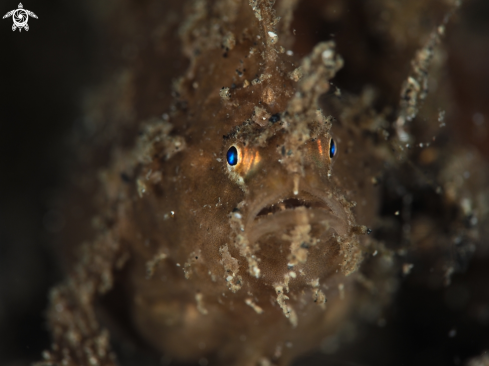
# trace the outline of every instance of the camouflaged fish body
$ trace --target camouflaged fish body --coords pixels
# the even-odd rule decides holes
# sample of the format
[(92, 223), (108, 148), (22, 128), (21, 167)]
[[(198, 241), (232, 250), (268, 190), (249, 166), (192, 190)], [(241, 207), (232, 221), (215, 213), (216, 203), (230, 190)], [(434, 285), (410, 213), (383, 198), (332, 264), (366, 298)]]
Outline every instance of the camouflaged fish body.
[[(49, 317), (55, 340), (53, 350), (45, 355), (47, 363), (112, 365), (116, 362), (108, 344), (108, 333), (100, 325), (94, 309), (95, 299), (111, 290), (119, 305), (119, 319), (155, 350), (181, 362), (202, 361), (223, 365), (287, 365), (293, 358), (318, 346), (322, 340), (337, 333), (364, 298), (358, 288), (376, 297), (377, 313), (395, 287), (395, 281), (385, 280), (392, 270), (392, 253), (367, 235), (375, 225), (380, 203), (380, 186), (386, 164), (396, 165), (404, 157), (387, 138), (389, 126), (384, 115), (374, 111), (368, 89), (361, 97), (344, 96), (329, 82), (344, 65), (332, 42), (319, 42), (307, 56), (300, 58), (287, 51), (293, 39), (289, 32), (295, 1), (281, 1), (274, 9), (272, 1), (194, 1), (179, 29), (183, 52), (191, 61), (186, 73), (174, 83), (174, 104), (163, 117), (147, 120), (134, 148), (114, 152), (110, 167), (102, 173), (103, 197), (109, 204), (107, 219), (93, 242), (84, 247), (83, 258), (66, 282), (51, 292), (53, 305)], [(375, 270), (358, 271), (366, 255)], [(396, 124), (400, 136), (406, 121)]]

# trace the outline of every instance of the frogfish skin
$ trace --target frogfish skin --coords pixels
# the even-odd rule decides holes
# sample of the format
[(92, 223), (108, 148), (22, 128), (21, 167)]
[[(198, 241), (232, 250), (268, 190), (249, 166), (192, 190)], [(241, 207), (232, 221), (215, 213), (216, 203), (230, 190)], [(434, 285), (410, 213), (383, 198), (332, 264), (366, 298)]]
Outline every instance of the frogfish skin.
[[(378, 306), (386, 305), (395, 287), (388, 279), (393, 270), (392, 253), (371, 234), (378, 222), (385, 166), (400, 164), (404, 152), (397, 148), (406, 136), (405, 124), (416, 115), (413, 109), (420, 96), (404, 91), (409, 105), (401, 104), (397, 120), (388, 123), (389, 112), (377, 112), (371, 106), (368, 92), (359, 97), (342, 93), (331, 81), (345, 65), (333, 41), (319, 42), (303, 58), (290, 51), (295, 38), (291, 26), (297, 1), (233, 0), (197, 1), (166, 6), (164, 22), (150, 33), (152, 37), (175, 33), (163, 47), (167, 55), (174, 51), (177, 62), (190, 61), (179, 79), (154, 61), (135, 59), (132, 67), (121, 73), (115, 88), (102, 89), (108, 103), (88, 108), (89, 112), (110, 110), (111, 128), (113, 141), (105, 166), (100, 167), (95, 220), (68, 274), (67, 280), (53, 289), (48, 317), (54, 340), (52, 350), (44, 352), (45, 363), (64, 365), (117, 365), (117, 356), (111, 349), (108, 329), (114, 323), (157, 352), (179, 362), (194, 363), (204, 360), (211, 365), (288, 365), (295, 357), (318, 347), (323, 338), (336, 334), (373, 292)], [(164, 96), (160, 106), (155, 91), (158, 77), (167, 82), (174, 78), (172, 96)], [(134, 71), (150, 67), (152, 76), (138, 79)], [(143, 17), (130, 4), (131, 18)], [(128, 20), (128, 32), (137, 28)], [(423, 77), (415, 73), (412, 80)]]

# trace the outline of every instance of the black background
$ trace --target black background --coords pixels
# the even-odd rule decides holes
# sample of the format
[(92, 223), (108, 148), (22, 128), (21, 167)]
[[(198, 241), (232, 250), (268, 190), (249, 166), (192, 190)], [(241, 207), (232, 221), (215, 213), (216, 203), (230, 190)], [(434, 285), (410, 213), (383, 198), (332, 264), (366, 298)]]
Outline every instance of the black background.
[[(63, 174), (69, 166), (70, 148), (65, 141), (80, 115), (80, 99), (93, 78), (94, 55), (97, 48), (97, 41), (82, 1), (23, 1), (24, 8), (34, 12), (39, 18), (29, 18), (29, 31), (12, 31), (12, 17), (0, 20), (0, 365), (23, 365), (40, 358), (41, 351), (49, 346), (49, 337), (44, 318), (44, 312), (47, 305), (48, 288), (61, 278), (51, 246), (51, 239), (62, 223), (56, 212), (58, 191), (63, 184)], [(18, 7), (17, 1), (0, 1), (0, 10), (2, 15)]]

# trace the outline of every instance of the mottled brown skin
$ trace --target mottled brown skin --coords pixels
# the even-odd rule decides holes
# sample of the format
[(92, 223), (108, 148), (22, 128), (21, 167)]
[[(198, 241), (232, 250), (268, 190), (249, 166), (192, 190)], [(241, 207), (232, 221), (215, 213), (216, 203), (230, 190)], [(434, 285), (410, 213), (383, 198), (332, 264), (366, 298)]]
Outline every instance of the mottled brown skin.
[[(198, 71), (190, 70), (178, 89), (180, 98), (188, 102), (187, 111), (171, 119), (174, 130), (185, 142), (185, 148), (168, 159), (162, 159), (159, 150), (154, 149), (151, 161), (138, 174), (146, 188), (138, 198), (135, 184), (129, 194), (135, 199), (125, 213), (131, 224), (123, 236), (130, 244), (130, 261), (126, 272), (131, 285), (127, 299), (136, 328), (156, 349), (180, 360), (193, 361), (204, 357), (222, 364), (256, 364), (265, 360), (286, 364), (296, 355), (314, 347), (322, 336), (335, 332), (350, 309), (350, 275), (361, 261), (360, 244), (357, 234), (364, 234), (366, 229), (356, 224), (370, 224), (376, 209), (373, 183), (351, 177), (351, 170), (368, 177), (375, 176), (375, 157), (369, 156), (369, 167), (360, 154), (372, 140), (362, 138), (358, 126), (349, 120), (332, 122), (316, 111), (318, 107), (314, 98), (329, 88), (316, 70), (304, 70), (303, 83), (315, 83), (320, 90), (304, 98), (294, 98), (295, 86), (287, 74), (294, 69), (291, 60), (273, 44), (266, 32), (275, 30), (272, 14), (264, 3), (258, 7), (264, 20), (258, 22), (249, 4), (242, 4), (240, 21), (247, 20), (248, 32), (219, 64), (201, 65)], [(231, 84), (230, 76), (241, 67), (249, 72), (250, 58), (258, 58), (256, 75), (271, 75), (259, 84), (232, 89), (224, 97), (208, 87), (220, 80), (223, 86)], [(300, 200), (300, 207), (256, 218), (262, 209), (288, 199)], [(231, 168), (225, 159), (229, 146), (236, 146), (242, 155), (236, 167)], [(340, 151), (333, 162), (328, 154), (332, 135)], [(294, 236), (293, 230), (305, 232), (299, 239), (283, 239), (284, 235)], [(321, 67), (321, 53), (317, 53), (309, 60)], [(211, 53), (223, 51), (213, 48), (201, 52), (203, 60)], [(156, 267), (148, 280), (146, 272), (149, 262)], [(268, 120), (275, 112), (280, 114), (280, 121), (273, 123)], [(238, 24), (232, 31), (239, 36), (245, 31)], [(355, 217), (351, 207), (354, 201), (360, 202)], [(345, 287), (346, 295), (338, 296), (340, 284)], [(166, 258), (153, 263), (155, 253)], [(341, 64), (336, 60), (330, 78)], [(248, 156), (255, 156), (255, 162), (247, 165)], [(323, 47), (326, 52), (333, 53), (330, 45)], [(323, 300), (321, 296), (328, 297), (327, 311)], [(292, 254), (293, 240), (299, 248)], [(254, 107), (264, 108), (263, 117)], [(294, 194), (294, 178), (299, 184)], [(314, 205), (319, 207), (307, 209), (303, 206)], [(256, 54), (248, 55), (252, 46)]]
[[(187, 71), (174, 85), (175, 104), (163, 118), (147, 119), (135, 148), (113, 150), (110, 167), (101, 173), (103, 205), (107, 206), (95, 240), (83, 247), (83, 257), (66, 282), (53, 290), (49, 317), (55, 340), (52, 352), (45, 355), (47, 363), (113, 365), (115, 357), (110, 350), (107, 331), (100, 327), (94, 309), (96, 299), (114, 287), (124, 321), (142, 340), (161, 353), (180, 361), (195, 362), (203, 358), (217, 365), (288, 365), (295, 357), (318, 346), (321, 340), (338, 332), (345, 320), (354, 315), (358, 305), (374, 293), (375, 305), (381, 309), (396, 286), (386, 277), (392, 270), (392, 252), (366, 234), (379, 223), (380, 183), (384, 178), (384, 162), (401, 168), (407, 156), (397, 134), (405, 127), (398, 124), (391, 129), (385, 114), (373, 110), (373, 96), (366, 90), (360, 97), (335, 95), (340, 93), (328, 83), (344, 65), (331, 42), (318, 44), (302, 61), (283, 52), (292, 39), (288, 31), (295, 2), (283, 1), (275, 7), (283, 19), (279, 22), (271, 3), (264, 1), (218, 1), (214, 3), (194, 2), (179, 30), (185, 55), (192, 61)], [(239, 151), (238, 165), (230, 166), (225, 155), (232, 145)], [(405, 119), (411, 113), (401, 101), (398, 116)], [(335, 141), (338, 153), (330, 157), (331, 140)], [(452, 204), (456, 206), (463, 194), (454, 192)], [(364, 256), (370, 259), (358, 270)]]

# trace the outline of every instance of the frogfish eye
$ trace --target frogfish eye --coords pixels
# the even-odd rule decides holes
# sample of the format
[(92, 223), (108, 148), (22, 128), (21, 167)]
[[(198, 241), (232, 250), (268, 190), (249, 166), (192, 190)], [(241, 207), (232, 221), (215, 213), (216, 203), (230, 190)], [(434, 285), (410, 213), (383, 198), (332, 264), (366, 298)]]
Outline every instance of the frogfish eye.
[(335, 156), (337, 151), (335, 143), (333, 139), (330, 140), (330, 145), (329, 154), (331, 159)]
[(235, 146), (232, 146), (228, 149), (227, 154), (227, 161), (229, 165), (233, 166), (237, 164), (238, 162), (238, 152)]

